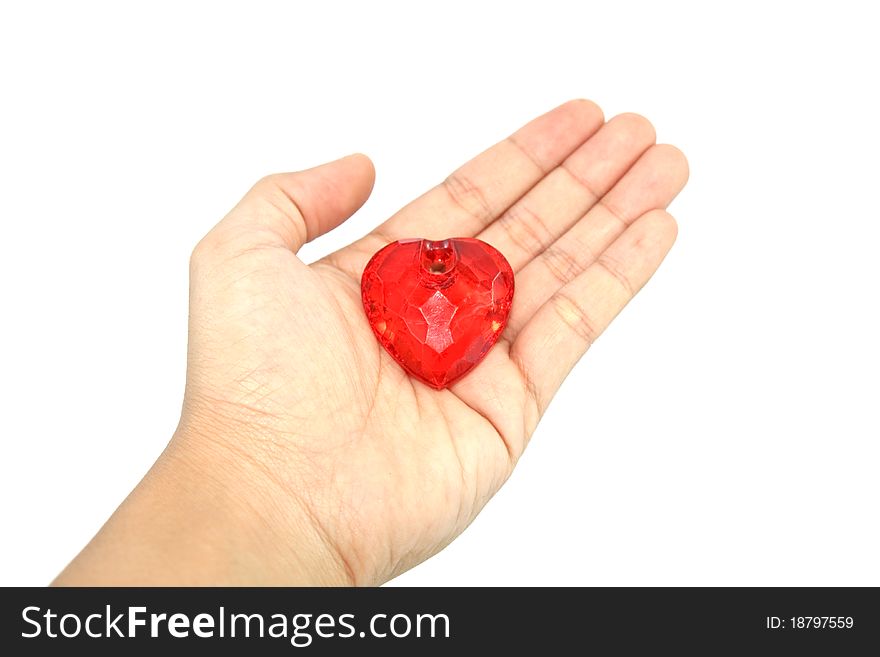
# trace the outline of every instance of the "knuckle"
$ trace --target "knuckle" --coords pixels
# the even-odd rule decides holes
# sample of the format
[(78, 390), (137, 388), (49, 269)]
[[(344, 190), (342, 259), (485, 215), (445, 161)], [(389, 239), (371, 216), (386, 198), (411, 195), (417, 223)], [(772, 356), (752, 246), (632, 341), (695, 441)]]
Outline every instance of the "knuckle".
[(191, 272), (195, 272), (209, 263), (216, 263), (227, 260), (237, 252), (234, 236), (222, 225), (216, 226), (197, 242), (191, 251), (189, 263)]
[(477, 219), (484, 224), (494, 218), (494, 212), (482, 189), (461, 172), (455, 172), (447, 177), (442, 185), (454, 203), (467, 213)]
[(555, 311), (564, 324), (589, 346), (597, 339), (600, 333), (594, 321), (584, 307), (567, 294), (558, 292), (553, 298), (553, 306)]
[(637, 290), (633, 284), (631, 279), (624, 269), (620, 262), (610, 256), (606, 252), (596, 260), (596, 264), (604, 270), (609, 275), (620, 284), (620, 285), (629, 296), (634, 296)]
[(210, 257), (211, 253), (215, 251), (216, 247), (212, 233), (209, 233), (196, 243), (191, 252), (189, 261), (191, 270), (196, 268)]
[(279, 181), (280, 175), (274, 173), (265, 175), (258, 179), (254, 184), (252, 188), (255, 191), (261, 194), (272, 193), (276, 193), (280, 185)]
[[(553, 278), (560, 284), (565, 284), (571, 280), (582, 270), (582, 266), (579, 260), (565, 247), (561, 245), (553, 244), (544, 252), (542, 262)], [(589, 253), (586, 257), (590, 258)]]
[(270, 174), (259, 179), (254, 185), (251, 193), (256, 201), (271, 209), (288, 217), (297, 216), (301, 214), (296, 198), (301, 190), (299, 189), (295, 178), (286, 177), (281, 174)]
[(553, 236), (544, 220), (533, 211), (521, 204), (512, 208), (499, 219), (499, 225), (504, 231), (510, 241), (522, 251), (527, 254), (539, 253), (545, 250), (552, 241)]

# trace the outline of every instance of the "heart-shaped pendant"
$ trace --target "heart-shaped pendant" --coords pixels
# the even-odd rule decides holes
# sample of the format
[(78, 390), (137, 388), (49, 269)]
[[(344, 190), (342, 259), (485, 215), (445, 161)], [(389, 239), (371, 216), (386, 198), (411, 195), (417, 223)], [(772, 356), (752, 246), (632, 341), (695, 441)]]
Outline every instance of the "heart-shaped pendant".
[(470, 238), (451, 238), (440, 241), (410, 239), (393, 242), (377, 252), (368, 263), (362, 277), (362, 299), (370, 325), (383, 347), (409, 374), (437, 389), (445, 388), (475, 367), (498, 339), (506, 324), (514, 291), (514, 275), (509, 263), (499, 251), (485, 242)]

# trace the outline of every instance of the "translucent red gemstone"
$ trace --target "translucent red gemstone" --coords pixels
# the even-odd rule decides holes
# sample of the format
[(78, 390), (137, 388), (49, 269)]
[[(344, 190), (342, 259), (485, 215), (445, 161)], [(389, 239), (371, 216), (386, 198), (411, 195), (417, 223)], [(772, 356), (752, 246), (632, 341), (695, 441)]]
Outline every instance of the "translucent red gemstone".
[(438, 389), (448, 386), (478, 364), (497, 340), (505, 327), (514, 291), (514, 276), (509, 264), (500, 252), (484, 242), (470, 238), (452, 238), (440, 241), (414, 239), (395, 241), (377, 252), (367, 264), (362, 279), (362, 298), (368, 319), (380, 343), (409, 374)]

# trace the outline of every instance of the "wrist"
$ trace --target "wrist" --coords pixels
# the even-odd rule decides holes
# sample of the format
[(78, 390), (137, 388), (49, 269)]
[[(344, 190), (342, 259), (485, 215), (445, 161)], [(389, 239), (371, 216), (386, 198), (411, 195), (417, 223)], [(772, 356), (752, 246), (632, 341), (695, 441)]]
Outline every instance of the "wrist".
[(272, 480), (258, 463), (230, 447), (235, 441), (217, 440), (180, 428), (157, 462), (89, 544), (53, 583), (57, 585), (344, 585), (353, 583), (344, 564), (307, 512), (280, 491), (274, 491)]

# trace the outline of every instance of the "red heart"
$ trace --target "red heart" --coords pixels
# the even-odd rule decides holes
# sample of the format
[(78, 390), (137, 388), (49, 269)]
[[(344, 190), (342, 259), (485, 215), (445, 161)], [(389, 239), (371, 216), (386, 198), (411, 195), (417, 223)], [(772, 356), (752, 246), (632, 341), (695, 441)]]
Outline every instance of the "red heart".
[(514, 292), (514, 276), (510, 265), (499, 251), (482, 241), (470, 238), (451, 238), (440, 241), (408, 239), (391, 243), (376, 253), (367, 264), (362, 277), (362, 299), (371, 327), (384, 348), (408, 373), (437, 389), (444, 388), (464, 375), (480, 362), (504, 330)]

